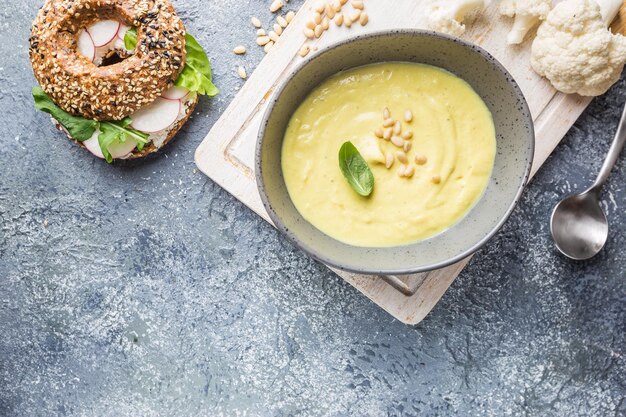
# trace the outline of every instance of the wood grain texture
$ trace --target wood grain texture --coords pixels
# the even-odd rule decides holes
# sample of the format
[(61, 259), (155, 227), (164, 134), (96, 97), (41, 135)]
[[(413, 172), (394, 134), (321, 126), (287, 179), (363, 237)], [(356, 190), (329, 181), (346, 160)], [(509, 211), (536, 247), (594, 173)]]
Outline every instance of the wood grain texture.
[[(277, 87), (301, 59), (297, 53), (306, 40), (302, 33), (306, 21), (310, 18), (315, 0), (307, 0), (279, 41), (260, 64), (196, 151), (196, 162), (199, 169), (265, 219), (270, 221), (258, 194), (254, 177), (254, 149), (261, 118), (269, 98)], [(535, 124), (536, 148), (532, 174), (535, 174), (592, 99), (573, 95), (569, 96), (556, 92), (547, 81), (536, 75), (530, 67), (530, 40), (519, 46), (510, 47), (504, 42), (512, 21), (499, 15), (495, 6), (467, 22), (469, 28), (464, 38), (480, 45), (497, 58), (514, 76), (527, 99)], [(340, 276), (396, 318), (407, 324), (417, 324), (427, 315), (469, 261), (468, 257), (459, 263), (440, 270), (416, 275), (395, 277), (393, 286), (384, 278), (334, 271)], [(366, 0), (366, 10), (370, 16), (370, 22), (366, 27), (354, 26), (350, 29), (333, 27), (320, 38), (310, 43), (314, 51), (337, 41), (359, 33), (393, 28), (425, 28), (423, 12), (424, 0), (394, 0), (392, 8), (387, 0)], [(615, 32), (626, 33), (626, 3), (612, 27)], [(398, 283), (403, 286), (404, 292), (397, 289)]]

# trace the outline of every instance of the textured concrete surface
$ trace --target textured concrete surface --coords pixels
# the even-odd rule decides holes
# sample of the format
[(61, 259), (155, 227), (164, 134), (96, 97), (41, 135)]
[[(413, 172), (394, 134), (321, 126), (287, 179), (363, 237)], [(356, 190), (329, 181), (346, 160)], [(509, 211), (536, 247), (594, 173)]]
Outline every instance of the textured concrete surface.
[[(194, 169), (192, 153), (241, 85), (233, 70), (243, 61), (250, 72), (261, 57), (247, 22), (252, 11), (268, 20), (267, 1), (179, 0), (175, 2), (193, 34), (209, 49), (222, 95), (213, 101), (203, 100), (190, 124), (165, 152), (143, 162), (112, 167), (91, 157), (54, 130), (45, 116), (34, 110), (28, 93), (34, 82), (26, 56), (29, 27), (40, 0), (10, 0), (0, 12), (0, 109), (0, 408), (1, 416), (79, 416), (236, 415), (259, 416), (317, 415), (468, 416), (625, 416), (626, 408), (626, 158), (622, 158), (608, 185), (603, 202), (612, 224), (608, 248), (595, 260), (578, 264), (564, 259), (552, 248), (547, 223), (551, 207), (562, 196), (588, 185), (608, 148), (626, 91), (624, 81), (593, 103), (531, 185), (518, 209), (500, 234), (479, 253), (424, 322), (414, 329), (400, 324), (331, 273), (286, 243), (273, 229)], [(245, 58), (235, 57), (230, 49), (242, 41), (252, 46)]]

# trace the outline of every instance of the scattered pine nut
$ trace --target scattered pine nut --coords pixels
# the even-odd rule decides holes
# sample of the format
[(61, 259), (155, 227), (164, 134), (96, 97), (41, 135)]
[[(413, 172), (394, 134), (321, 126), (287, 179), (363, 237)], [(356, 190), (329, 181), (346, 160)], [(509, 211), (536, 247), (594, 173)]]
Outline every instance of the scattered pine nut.
[(407, 123), (411, 123), (413, 119), (413, 115), (411, 111), (410, 110), (406, 110), (404, 117), (404, 118)]
[(412, 147), (412, 143), (408, 141), (405, 140), (403, 145), (403, 149), (405, 153), (408, 153), (411, 149)]
[(239, 66), (237, 70), (237, 72), (239, 76), (241, 79), (245, 79), (247, 78), (247, 74), (245, 68), (241, 66)]
[(325, 9), (325, 4), (322, 2), (320, 2), (315, 8), (314, 10), (318, 13), (323, 13)]
[(302, 46), (302, 47), (299, 51), (299, 55), (302, 57), (304, 57), (308, 55), (310, 51), (310, 46), (307, 44), (306, 44)]
[(284, 17), (280, 16), (279, 15), (276, 19), (277, 22), (282, 28), (286, 28), (288, 25), (288, 23)]
[(401, 165), (397, 172), (397, 175), (400, 177), (404, 177), (405, 170), (405, 166)]
[(328, 17), (324, 17), (322, 21), (321, 25), (324, 31), (329, 29), (330, 22)]
[(396, 157), (400, 163), (401, 162), (403, 164), (408, 164), (408, 158), (405, 152), (400, 150), (396, 152)]
[(342, 4), (338, 1), (340, 0), (336, 0), (333, 6), (333, 10), (337, 13), (339, 13), (340, 12), (342, 8)]
[(386, 118), (383, 123), (383, 127), (389, 127), (394, 126), (395, 122), (396, 121), (390, 118)]
[(308, 20), (306, 23), (306, 27), (312, 30), (315, 28), (316, 24), (313, 20)]
[(260, 28), (262, 25), (261, 21), (256, 17), (252, 17), (251, 19), (251, 23), (257, 28)]
[(412, 138), (413, 137), (413, 133), (410, 131), (406, 131), (402, 133), (402, 135), (403, 139), (407, 139), (407, 140)]
[(283, 1), (281, 0), (275, 0), (271, 3), (270, 8), (270, 12), (274, 13), (281, 9), (284, 5)]
[(397, 136), (392, 136), (391, 138), (391, 142), (396, 146), (400, 148), (402, 148), (404, 145), (404, 140), (401, 138)]
[(264, 36), (266, 35), (266, 31), (263, 29), (259, 29), (257, 30), (257, 34), (258, 38), (260, 36)]
[(269, 52), (272, 47), (273, 47), (275, 42), (273, 41), (269, 41), (264, 47), (264, 52), (267, 53)]
[(389, 170), (392, 166), (395, 160), (395, 159), (392, 153), (388, 153), (386, 156), (386, 160), (385, 167)]
[(342, 5), (342, 6), (346, 4), (348, 0), (339, 0), (340, 5)]
[(355, 22), (359, 20), (361, 13), (362, 12), (358, 9), (355, 9), (350, 16), (350, 18), (351, 22)]
[(328, 3), (326, 7), (325, 15), (330, 19), (332, 19), (335, 17), (336, 13), (335, 9), (332, 7), (330, 3)]
[(352, 3), (351, 4), (354, 9), (364, 10), (364, 4), (362, 0), (354, 0), (350, 2)]
[(314, 30), (313, 30), (309, 28), (305, 28), (304, 31), (304, 35), (309, 39), (311, 39), (315, 38), (315, 34)]
[(233, 52), (238, 55), (241, 55), (246, 53), (246, 49), (244, 46), (240, 45), (233, 49)]
[(259, 46), (263, 46), (269, 43), (271, 40), (269, 36), (259, 36), (256, 41)]
[(324, 30), (321, 24), (319, 25), (317, 25), (314, 31), (314, 34), (316, 38), (320, 38)]
[(361, 13), (359, 20), (360, 25), (362, 26), (366, 26), (369, 21), (369, 17), (367, 13), (363, 12), (364, 13)]
[(396, 135), (400, 135), (402, 131), (402, 126), (400, 121), (396, 121), (394, 127), (394, 134)]
[(293, 11), (290, 11), (286, 14), (285, 18), (287, 22), (287, 23), (291, 23), (291, 22), (294, 18), (295, 17), (295, 13)]
[(282, 35), (283, 29), (279, 24), (275, 23), (273, 26), (274, 31), (278, 36)]
[(383, 119), (386, 120), (391, 118), (391, 114), (389, 109), (387, 108), (389, 107), (385, 107), (383, 111)]
[(382, 139), (384, 136), (384, 132), (381, 128), (377, 128), (374, 132), (375, 136)]
[(322, 18), (320, 13), (316, 13), (314, 16), (313, 20), (317, 26), (318, 25), (321, 24)]
[(427, 163), (427, 159), (426, 156), (422, 155), (417, 155), (416, 154), (415, 159), (416, 164), (421, 165), (423, 165)]
[(344, 25), (348, 28), (350, 28), (352, 25), (352, 21), (349, 16), (344, 13)]
[(434, 184), (439, 184), (441, 183), (441, 179), (440, 175), (436, 175), (431, 178), (433, 179), (431, 179)]
[(272, 31), (270, 31), (268, 35), (268, 36), (272, 41), (277, 42), (279, 38), (279, 36), (276, 32)]
[(344, 18), (343, 14), (339, 13), (340, 14), (337, 14), (334, 20), (334, 22), (338, 27), (342, 26), (344, 22)]
[(389, 140), (391, 139), (393, 134), (393, 130), (390, 128), (385, 130), (383, 137), (385, 140)]
[(410, 165), (407, 165), (404, 172), (404, 176), (408, 178), (410, 178), (414, 176), (415, 170), (414, 166)]

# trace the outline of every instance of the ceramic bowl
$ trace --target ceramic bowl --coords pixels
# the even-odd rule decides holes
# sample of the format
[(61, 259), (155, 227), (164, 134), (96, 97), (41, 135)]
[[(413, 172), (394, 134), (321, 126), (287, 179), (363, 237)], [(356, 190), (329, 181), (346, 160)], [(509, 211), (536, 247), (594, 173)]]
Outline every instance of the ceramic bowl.
[[(518, 200), (529, 177), (534, 151), (534, 134), (532, 118), (523, 94), (513, 78), (497, 60), (478, 46), (440, 34), (416, 30), (394, 30), (363, 35), (332, 45), (306, 60), (290, 74), (271, 99), (260, 129), (256, 151), (256, 177), (260, 196), (275, 226), (294, 244), (321, 262), (343, 270), (366, 274), (393, 275), (423, 272), (444, 267), (461, 260), (474, 252), (487, 242), (500, 228), (509, 216)], [(367, 64), (390, 61), (424, 63), (444, 68), (468, 82), (482, 98), (492, 112), (497, 136), (497, 150), (493, 172), (485, 193), (469, 213), (452, 227), (434, 237), (404, 246), (378, 248), (355, 247), (338, 241), (322, 233), (301, 216), (290, 199), (281, 169), (281, 149), (286, 127), (294, 111), (313, 88), (332, 75), (340, 71)]]

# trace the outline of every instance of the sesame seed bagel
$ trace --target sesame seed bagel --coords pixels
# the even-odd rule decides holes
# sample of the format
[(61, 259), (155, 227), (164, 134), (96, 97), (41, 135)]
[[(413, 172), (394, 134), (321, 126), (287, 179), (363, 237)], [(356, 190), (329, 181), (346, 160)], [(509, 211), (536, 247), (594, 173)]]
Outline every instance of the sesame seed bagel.
[[(185, 60), (185, 27), (169, 0), (46, 0), (33, 24), (30, 41), (30, 57), (35, 77), (43, 89), (60, 108), (72, 114), (95, 120), (120, 120), (151, 103), (169, 87), (182, 71)], [(104, 19), (116, 20), (137, 29), (137, 46), (133, 55), (114, 65), (98, 67), (87, 58), (78, 52), (77, 40), (79, 31), (91, 24)]]

